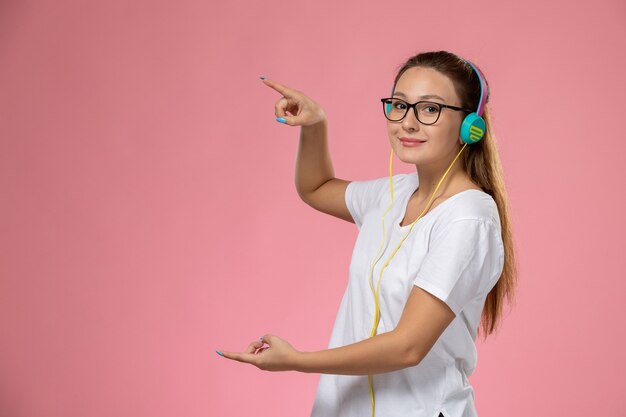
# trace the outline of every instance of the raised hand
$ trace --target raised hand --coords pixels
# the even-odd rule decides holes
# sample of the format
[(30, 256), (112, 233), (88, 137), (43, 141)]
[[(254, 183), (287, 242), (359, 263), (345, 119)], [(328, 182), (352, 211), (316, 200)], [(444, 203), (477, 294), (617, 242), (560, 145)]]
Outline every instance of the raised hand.
[(324, 111), (317, 103), (300, 91), (287, 87), (275, 81), (268, 79), (263, 79), (264, 84), (277, 91), (283, 96), (275, 103), (275, 113), (278, 118), (282, 118), (285, 124), (293, 126), (310, 126), (326, 120), (326, 116)]

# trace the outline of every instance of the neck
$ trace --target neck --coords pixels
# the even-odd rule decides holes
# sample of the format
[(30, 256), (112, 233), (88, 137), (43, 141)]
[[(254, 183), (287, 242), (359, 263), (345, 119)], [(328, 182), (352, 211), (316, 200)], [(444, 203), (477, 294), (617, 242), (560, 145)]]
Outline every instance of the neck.
[[(434, 198), (444, 194), (458, 183), (467, 177), (463, 166), (462, 153), (458, 157), (452, 166), (450, 167), (460, 149), (456, 149), (450, 156), (440, 161), (427, 165), (416, 165), (416, 169), (419, 181), (419, 185), (415, 194), (420, 201), (430, 199), (432, 194), (437, 188), (437, 194)], [(438, 189), (437, 186), (449, 167), (450, 169)]]

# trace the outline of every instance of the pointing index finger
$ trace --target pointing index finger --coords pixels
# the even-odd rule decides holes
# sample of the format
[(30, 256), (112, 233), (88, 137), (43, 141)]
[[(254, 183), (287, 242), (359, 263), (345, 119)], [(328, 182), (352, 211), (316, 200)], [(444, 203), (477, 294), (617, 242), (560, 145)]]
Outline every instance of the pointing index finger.
[(254, 354), (233, 352), (222, 351), (223, 356), (229, 359), (245, 363), (254, 364), (256, 359), (255, 355)]
[(263, 81), (266, 85), (280, 93), (284, 96), (287, 97), (295, 97), (299, 94), (294, 90), (285, 86), (275, 81), (268, 79), (264, 79)]

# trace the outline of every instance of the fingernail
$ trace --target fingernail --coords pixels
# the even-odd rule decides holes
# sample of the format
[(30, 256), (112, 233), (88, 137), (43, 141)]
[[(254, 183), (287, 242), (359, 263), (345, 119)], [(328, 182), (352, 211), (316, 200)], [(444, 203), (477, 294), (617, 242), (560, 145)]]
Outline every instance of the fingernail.
[(224, 357), (224, 354), (221, 352), (217, 350), (216, 349), (216, 353), (221, 356)]
[(279, 117), (280, 118), (276, 118), (276, 122), (277, 121), (281, 123), (286, 123), (286, 119), (285, 118)]
[(260, 77), (261, 80), (265, 80), (267, 77), (263, 75), (261, 76)]

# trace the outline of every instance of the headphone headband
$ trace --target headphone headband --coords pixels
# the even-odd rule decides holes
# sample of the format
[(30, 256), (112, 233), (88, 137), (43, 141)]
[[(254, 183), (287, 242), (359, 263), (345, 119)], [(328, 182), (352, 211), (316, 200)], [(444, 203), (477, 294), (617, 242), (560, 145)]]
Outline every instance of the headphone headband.
[(477, 75), (479, 79), (480, 83), (480, 90), (481, 90), (479, 103), (476, 112), (479, 116), (483, 116), (484, 109), (489, 93), (487, 84), (486, 84), (484, 76), (480, 70), (473, 64), (467, 60), (465, 61), (473, 68)]

